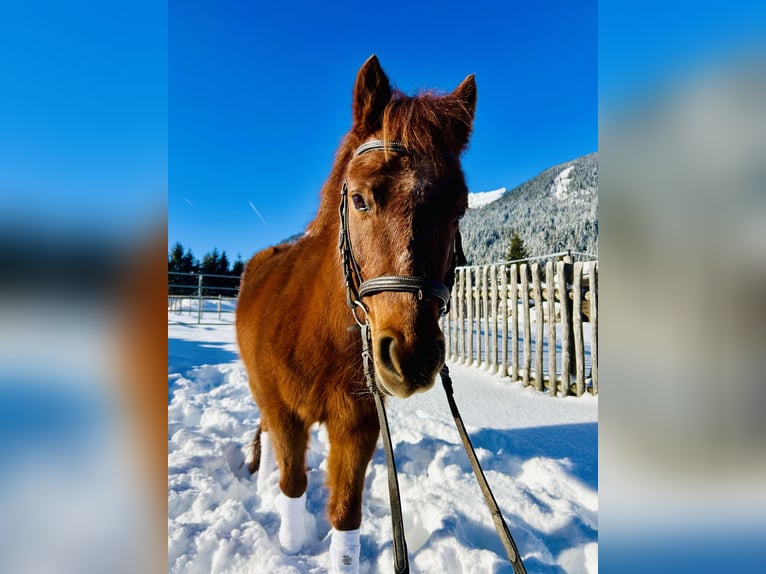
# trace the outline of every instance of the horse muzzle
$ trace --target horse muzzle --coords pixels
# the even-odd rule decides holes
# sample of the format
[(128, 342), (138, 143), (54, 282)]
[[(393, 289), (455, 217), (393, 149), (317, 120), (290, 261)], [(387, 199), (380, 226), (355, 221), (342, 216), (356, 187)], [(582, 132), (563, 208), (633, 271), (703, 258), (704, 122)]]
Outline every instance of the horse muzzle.
[(391, 328), (386, 328), (373, 335), (373, 357), (377, 384), (384, 393), (401, 398), (406, 398), (418, 392), (425, 392), (433, 386), (436, 376), (444, 363), (445, 355), (445, 346), (443, 334), (439, 332), (426, 343), (414, 340)]

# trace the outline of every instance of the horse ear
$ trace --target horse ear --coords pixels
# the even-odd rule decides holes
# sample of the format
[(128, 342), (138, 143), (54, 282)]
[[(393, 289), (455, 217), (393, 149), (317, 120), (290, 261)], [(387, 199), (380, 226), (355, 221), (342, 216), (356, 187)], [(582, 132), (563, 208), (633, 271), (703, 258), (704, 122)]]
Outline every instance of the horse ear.
[(458, 105), (457, 108), (457, 124), (455, 127), (455, 131), (462, 148), (466, 147), (471, 131), (475, 113), (477, 97), (477, 90), (474, 74), (469, 74), (452, 93), (450, 97), (454, 99)]
[(379, 129), (382, 124), (382, 117), (386, 106), (390, 101), (392, 93), (388, 78), (382, 69), (376, 56), (372, 55), (363, 65), (358, 72), (354, 88), (353, 103), (353, 119), (355, 127), (365, 128), (366, 132), (373, 132)]

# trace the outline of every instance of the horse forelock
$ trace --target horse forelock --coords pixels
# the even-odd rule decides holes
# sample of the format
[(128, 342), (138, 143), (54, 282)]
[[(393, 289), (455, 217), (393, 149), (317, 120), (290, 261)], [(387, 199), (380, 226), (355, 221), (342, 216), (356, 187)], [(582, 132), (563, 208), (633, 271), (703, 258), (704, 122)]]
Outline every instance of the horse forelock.
[(461, 100), (438, 92), (434, 90), (424, 91), (414, 96), (409, 96), (395, 89), (389, 103), (385, 108), (382, 119), (383, 140), (400, 142), (413, 154), (430, 157), (437, 166), (444, 161), (443, 157), (451, 155), (458, 156), (465, 146), (467, 133), (471, 130), (471, 112)]

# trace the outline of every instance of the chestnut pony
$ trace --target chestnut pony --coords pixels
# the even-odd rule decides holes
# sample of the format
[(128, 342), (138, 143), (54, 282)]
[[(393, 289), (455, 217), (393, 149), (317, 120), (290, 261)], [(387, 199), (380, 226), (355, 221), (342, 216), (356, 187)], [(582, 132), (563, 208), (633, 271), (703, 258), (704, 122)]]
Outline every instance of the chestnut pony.
[[(339, 246), (341, 190), (347, 191), (347, 236), (362, 277), (403, 276), (444, 284), (453, 270), (458, 222), (467, 207), (467, 190), (459, 159), (471, 132), (476, 101), (475, 76), (469, 75), (450, 95), (427, 92), (410, 97), (393, 88), (374, 55), (359, 70), (353, 91), (353, 125), (338, 149), (332, 171), (323, 188), (317, 215), (299, 241), (262, 250), (249, 261), (242, 279), (236, 319), (239, 348), (249, 376), (250, 389), (262, 416), (256, 440), (259, 452), (249, 469), (265, 473), (264, 462), (272, 452), (280, 472), (280, 542), (287, 552), (298, 552), (303, 542), (301, 513), (307, 487), (306, 450), (312, 423), (325, 423), (329, 438), (328, 477), (330, 496), (327, 512), (333, 531), (331, 558), (333, 572), (358, 571), (358, 541), (365, 470), (376, 446), (380, 428), (373, 399), (365, 384), (359, 332), (352, 313), (364, 313), (370, 325), (376, 384), (384, 394), (404, 398), (432, 387), (445, 358), (444, 338), (438, 322), (445, 301), (425, 293), (380, 291), (366, 296), (362, 309), (350, 310)], [(374, 141), (371, 151), (359, 147)], [(333, 546), (342, 548), (334, 557)]]

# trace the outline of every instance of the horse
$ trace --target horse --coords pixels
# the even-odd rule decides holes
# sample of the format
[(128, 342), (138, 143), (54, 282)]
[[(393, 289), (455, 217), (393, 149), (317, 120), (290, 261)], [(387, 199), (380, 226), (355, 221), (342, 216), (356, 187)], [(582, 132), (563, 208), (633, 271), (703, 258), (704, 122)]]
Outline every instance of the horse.
[[(279, 541), (286, 554), (298, 554), (305, 542), (304, 519), (307, 478), (306, 454), (311, 424), (325, 424), (329, 439), (327, 516), (332, 527), (330, 555), (331, 572), (358, 572), (364, 477), (379, 437), (380, 428), (373, 399), (365, 381), (358, 324), (364, 320), (369, 326), (374, 379), (383, 396), (404, 398), (430, 389), (445, 360), (445, 341), (438, 321), (445, 310), (444, 283), (451, 283), (459, 244), (458, 223), (467, 208), (468, 192), (460, 161), (472, 130), (477, 94), (474, 74), (467, 76), (450, 94), (429, 90), (410, 96), (393, 87), (374, 54), (358, 70), (352, 93), (352, 126), (337, 150), (330, 174), (321, 191), (317, 214), (300, 239), (259, 251), (247, 264), (241, 282), (236, 317), (237, 341), (248, 374), (250, 391), (261, 414), (250, 471), (260, 476), (279, 468)], [(389, 290), (383, 283), (389, 279), (407, 279), (414, 288)], [(360, 295), (362, 277), (379, 278)], [(347, 252), (338, 249), (339, 239), (349, 247)]]

